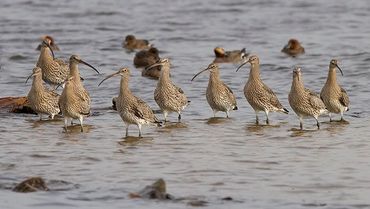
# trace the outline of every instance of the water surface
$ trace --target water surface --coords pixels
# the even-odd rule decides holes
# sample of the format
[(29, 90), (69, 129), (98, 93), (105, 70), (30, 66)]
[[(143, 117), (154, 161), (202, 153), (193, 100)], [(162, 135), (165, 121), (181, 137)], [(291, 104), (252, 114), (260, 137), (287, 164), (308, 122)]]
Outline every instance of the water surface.
[[(55, 56), (68, 59), (71, 54), (77, 54), (100, 70), (103, 75), (97, 75), (81, 65), (81, 74), (86, 79), (84, 83), (91, 95), (93, 116), (86, 119), (86, 133), (80, 133), (78, 127), (68, 134), (63, 131), (63, 121), (39, 122), (36, 115), (1, 114), (0, 135), (0, 208), (186, 208), (186, 202), (165, 202), (129, 199), (127, 194), (138, 191), (158, 178), (165, 178), (169, 192), (176, 197), (195, 197), (208, 201), (207, 208), (370, 208), (369, 194), (370, 184), (369, 124), (369, 64), (370, 4), (366, 1), (283, 1), (279, 0), (249, 1), (74, 1), (21, 1), (5, 0), (0, 2), (0, 63), (1, 67), (0, 86), (0, 97), (26, 95), (31, 85), (23, 83), (37, 61), (39, 52), (35, 51), (41, 35), (48, 34), (54, 36), (61, 49)], [(244, 99), (243, 90), (249, 71), (248, 65), (237, 73), (233, 64), (221, 64), (221, 77), (236, 93), (239, 110), (231, 113), (231, 119), (210, 119), (213, 115), (206, 101), (205, 92), (208, 80), (207, 72), (190, 83), (192, 76), (213, 61), (213, 49), (216, 45), (231, 49), (245, 48), (261, 58), (261, 77), (277, 94), (282, 104), (290, 110), (287, 98), (290, 88), (293, 65), (302, 66), (304, 81), (307, 87), (319, 92), (326, 79), (329, 62), (332, 58), (338, 58), (345, 77), (338, 76), (339, 82), (347, 90), (351, 100), (351, 110), (344, 116), (349, 123), (328, 123), (328, 117), (321, 117), (322, 129), (317, 131), (313, 120), (305, 120), (306, 131), (298, 131), (299, 123), (295, 115), (270, 114), (271, 126), (256, 126), (254, 112)], [(140, 76), (140, 71), (134, 68), (132, 62), (134, 54), (125, 52), (121, 47), (122, 40), (127, 33), (150, 39), (161, 51), (161, 57), (170, 57), (172, 64), (172, 78), (186, 93), (192, 102), (183, 114), (183, 124), (164, 127), (144, 127), (142, 140), (128, 140), (124, 138), (124, 126), (117, 113), (109, 108), (112, 98), (118, 94), (119, 77), (100, 86), (96, 86), (105, 76), (126, 65), (132, 70), (131, 88), (134, 93), (148, 102), (153, 109), (158, 109), (152, 96), (157, 82)], [(29, 176), (41, 176), (49, 182), (52, 191), (27, 194), (14, 193), (8, 189)], [(306, 54), (297, 58), (290, 58), (279, 52), (291, 37), (299, 38), (306, 49)], [(137, 136), (137, 129), (132, 125), (130, 135)], [(232, 197), (235, 201), (221, 201), (226, 196)], [(177, 116), (171, 115), (169, 120), (176, 122)]]

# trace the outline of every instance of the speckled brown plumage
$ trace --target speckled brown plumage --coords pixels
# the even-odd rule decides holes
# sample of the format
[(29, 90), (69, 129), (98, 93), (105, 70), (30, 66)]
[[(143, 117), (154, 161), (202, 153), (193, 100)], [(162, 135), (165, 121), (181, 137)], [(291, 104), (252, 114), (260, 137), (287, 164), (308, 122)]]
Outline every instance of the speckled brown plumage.
[(308, 117), (313, 117), (316, 121), (318, 129), (320, 128), (320, 124), (318, 118), (321, 114), (328, 113), (324, 103), (317, 94), (304, 87), (301, 71), (298, 67), (293, 70), (293, 79), (291, 89), (288, 97), (289, 103), (292, 108), (297, 115), (300, 121), (300, 128), (303, 129), (303, 118)]
[(128, 84), (129, 82), (130, 72), (128, 68), (122, 68), (117, 72), (108, 76), (99, 83), (99, 85), (108, 79), (114, 76), (121, 76), (120, 89), (119, 95), (116, 101), (117, 110), (122, 119), (126, 125), (126, 136), (128, 136), (128, 129), (130, 124), (134, 124), (138, 126), (139, 132), (139, 137), (142, 137), (141, 130), (142, 125), (151, 124), (155, 124), (159, 125), (160, 121), (157, 119), (152, 110), (144, 101), (132, 94)]
[(42, 119), (42, 114), (46, 114), (50, 116), (52, 120), (53, 119), (55, 115), (59, 113), (60, 111), (58, 103), (59, 97), (59, 95), (55, 92), (48, 89), (43, 85), (41, 68), (37, 67), (34, 67), (32, 75), (28, 78), (33, 77), (32, 87), (31, 88), (28, 94), (27, 98), (29, 102), (30, 107), (39, 115), (41, 121)]
[(170, 63), (168, 59), (161, 59), (155, 64), (150, 67), (162, 66), (161, 70), (161, 74), (158, 81), (157, 86), (154, 92), (154, 98), (156, 102), (162, 111), (164, 115), (164, 120), (167, 121), (167, 117), (168, 113), (174, 112), (178, 113), (178, 121), (182, 120), (181, 119), (181, 113), (185, 108), (188, 104), (187, 98), (182, 89), (173, 84), (170, 78)]
[(344, 112), (349, 110), (349, 98), (347, 93), (338, 83), (336, 77), (336, 68), (338, 68), (342, 74), (343, 75), (342, 71), (339, 67), (337, 63), (337, 60), (333, 59), (332, 61), (331, 59), (329, 66), (329, 70), (327, 80), (323, 88), (322, 88), (320, 96), (329, 111), (330, 121), (332, 121), (331, 113), (341, 114), (341, 119), (343, 122), (343, 114)]
[(78, 63), (82, 63), (90, 67), (99, 73), (94, 67), (87, 63), (83, 61), (80, 57), (76, 55), (72, 55), (70, 58), (70, 74), (59, 100), (59, 104), (64, 118), (65, 127), (66, 131), (68, 125), (72, 119), (78, 119), (80, 123), (81, 127), (81, 132), (83, 132), (83, 118), (89, 115), (90, 113), (91, 102), (89, 94), (84, 87), (80, 79), (80, 75), (78, 67)]
[(69, 74), (69, 68), (67, 64), (63, 60), (54, 58), (54, 54), (50, 47), (50, 43), (46, 42), (48, 41), (43, 41), (42, 44), (39, 58), (37, 63), (36, 66), (41, 68), (42, 70), (42, 77), (45, 82), (51, 85), (55, 88), (66, 80)]
[(229, 112), (232, 110), (237, 110), (237, 104), (236, 99), (231, 89), (222, 81), (221, 82), (220, 75), (218, 65), (215, 63), (211, 63), (207, 68), (201, 71), (195, 75), (192, 79), (192, 80), (201, 73), (206, 71), (208, 70), (210, 71), (210, 75), (208, 85), (206, 92), (206, 96), (208, 104), (209, 104), (213, 111), (214, 115), (215, 116), (218, 111), (220, 111), (225, 112), (227, 117), (229, 117)]
[(274, 92), (265, 84), (263, 82), (260, 77), (260, 68), (259, 59), (256, 55), (252, 55), (249, 60), (245, 62), (240, 66), (239, 66), (238, 70), (247, 63), (251, 63), (251, 67), (248, 80), (244, 88), (244, 94), (248, 102), (254, 110), (256, 114), (256, 124), (259, 124), (258, 112), (263, 111), (266, 116), (266, 123), (269, 124), (269, 120), (268, 116), (269, 112), (275, 112), (288, 113), (288, 110), (282, 106)]

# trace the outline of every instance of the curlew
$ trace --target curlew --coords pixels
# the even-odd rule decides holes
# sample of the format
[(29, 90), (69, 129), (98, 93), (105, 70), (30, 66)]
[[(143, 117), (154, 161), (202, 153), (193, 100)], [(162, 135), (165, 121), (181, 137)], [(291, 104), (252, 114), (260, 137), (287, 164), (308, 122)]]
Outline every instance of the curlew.
[(125, 41), (122, 44), (123, 48), (126, 48), (127, 50), (132, 51), (136, 49), (147, 49), (151, 48), (151, 46), (153, 45), (149, 44), (149, 41), (144, 39), (138, 39), (133, 35), (128, 35), (125, 37)]
[(131, 91), (128, 84), (130, 76), (130, 70), (127, 68), (121, 68), (121, 69), (103, 79), (98, 85), (99, 86), (106, 80), (115, 76), (121, 76), (120, 86), (120, 90), (118, 98), (116, 100), (116, 104), (117, 110), (120, 116), (126, 125), (126, 138), (128, 135), (128, 129), (130, 124), (134, 124), (138, 126), (139, 132), (139, 137), (142, 137), (141, 131), (142, 125), (149, 124), (155, 124), (160, 125), (160, 122), (155, 116), (152, 109), (142, 100), (134, 95)]
[(298, 66), (293, 71), (293, 79), (291, 89), (288, 97), (290, 105), (299, 118), (300, 124), (300, 129), (303, 130), (303, 118), (308, 117), (313, 117), (316, 121), (318, 129), (320, 129), (320, 124), (318, 118), (321, 114), (328, 113), (324, 103), (317, 94), (304, 87), (301, 70)]
[(41, 68), (37, 67), (35, 67), (32, 74), (27, 78), (26, 82), (27, 82), (29, 78), (33, 77), (32, 87), (31, 88), (27, 96), (30, 106), (39, 116), (41, 122), (42, 118), (43, 113), (44, 114), (49, 115), (51, 119), (54, 119), (54, 116), (60, 112), (59, 105), (58, 106), (59, 95), (55, 92), (48, 89), (43, 85), (42, 76), (42, 72)]
[(283, 113), (288, 114), (288, 110), (282, 106), (274, 92), (265, 84), (263, 82), (260, 77), (260, 66), (259, 59), (256, 55), (252, 55), (249, 59), (238, 67), (237, 71), (244, 65), (247, 63), (250, 63), (251, 67), (248, 80), (244, 88), (244, 94), (248, 102), (254, 110), (256, 115), (256, 124), (259, 124), (258, 112), (263, 111), (266, 116), (266, 124), (269, 124), (269, 120), (268, 116), (269, 112), (279, 112)]
[(41, 68), (42, 70), (42, 77), (45, 82), (51, 85), (56, 89), (57, 86), (62, 84), (67, 78), (69, 74), (69, 68), (67, 64), (63, 60), (54, 58), (54, 53), (50, 45), (50, 41), (46, 40), (45, 39), (42, 43), (41, 48), (40, 55), (36, 66)]
[[(50, 43), (50, 48), (54, 51), (58, 51), (60, 50), (56, 43), (55, 42), (54, 38), (52, 36), (46, 35), (41, 37), (41, 41), (46, 41)], [(37, 50), (41, 50), (42, 44), (43, 43), (39, 44), (37, 48), (35, 49)]]
[(244, 48), (240, 50), (226, 51), (222, 48), (220, 47), (216, 47), (214, 50), (215, 56), (216, 56), (213, 62), (216, 63), (239, 63), (246, 59), (248, 56), (248, 54), (246, 52), (245, 48)]
[(162, 111), (164, 116), (164, 121), (167, 122), (167, 115), (172, 112), (178, 113), (178, 123), (181, 119), (181, 112), (185, 109), (189, 102), (187, 98), (182, 89), (173, 84), (170, 78), (170, 63), (169, 59), (160, 59), (158, 62), (148, 67), (148, 69), (158, 66), (161, 66), (161, 73), (158, 81), (157, 86), (154, 92), (154, 98), (156, 102)]
[(201, 71), (194, 76), (191, 80), (192, 81), (200, 74), (208, 70), (210, 74), (208, 85), (206, 92), (206, 97), (209, 104), (214, 114), (214, 118), (218, 111), (221, 111), (226, 113), (227, 119), (229, 116), (229, 112), (232, 110), (238, 110), (237, 106), (236, 99), (232, 91), (220, 78), (220, 74), (218, 65), (215, 63), (211, 63), (207, 68)]
[(322, 88), (320, 96), (322, 100), (327, 108), (329, 112), (330, 121), (332, 121), (331, 113), (341, 114), (341, 121), (344, 121), (343, 116), (344, 112), (349, 110), (349, 98), (346, 91), (337, 83), (336, 74), (336, 68), (338, 68), (342, 75), (343, 77), (343, 73), (341, 69), (337, 64), (337, 60), (334, 59), (330, 61), (329, 67), (329, 71), (328, 75), (327, 80), (323, 88)]
[(79, 62), (80, 63), (84, 64), (95, 70), (99, 75), (99, 71), (91, 65), (84, 61), (77, 55), (72, 55), (69, 62), (70, 72), (69, 78), (67, 80), (64, 88), (59, 100), (59, 104), (64, 118), (65, 129), (67, 132), (67, 127), (72, 119), (78, 119), (80, 123), (81, 127), (81, 132), (83, 132), (83, 117), (90, 115), (90, 106), (91, 102), (89, 94), (84, 87), (80, 79), (80, 75), (78, 67)]
[(305, 50), (301, 45), (298, 40), (294, 39), (290, 39), (288, 42), (288, 44), (284, 46), (284, 48), (280, 51), (290, 56), (294, 57), (300, 54), (304, 54), (305, 52)]

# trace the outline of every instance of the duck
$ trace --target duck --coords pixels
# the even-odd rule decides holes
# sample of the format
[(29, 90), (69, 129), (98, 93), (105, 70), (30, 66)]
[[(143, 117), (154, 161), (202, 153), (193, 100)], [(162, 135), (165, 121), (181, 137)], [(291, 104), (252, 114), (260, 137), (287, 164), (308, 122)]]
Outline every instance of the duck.
[(148, 40), (142, 39), (138, 39), (133, 35), (127, 35), (125, 38), (124, 42), (122, 44), (123, 48), (125, 48), (130, 51), (132, 51), (136, 49), (148, 49), (152, 47), (152, 43), (151, 45)]
[(305, 52), (304, 46), (303, 48), (300, 43), (297, 39), (290, 39), (288, 42), (288, 44), (284, 46), (284, 48), (280, 51), (290, 56), (295, 57), (301, 54), (304, 54)]
[(240, 50), (225, 51), (225, 49), (221, 47), (216, 47), (215, 49), (214, 47), (215, 58), (213, 62), (214, 63), (240, 63), (245, 60), (248, 56), (248, 53), (246, 53), (246, 49), (244, 48)]

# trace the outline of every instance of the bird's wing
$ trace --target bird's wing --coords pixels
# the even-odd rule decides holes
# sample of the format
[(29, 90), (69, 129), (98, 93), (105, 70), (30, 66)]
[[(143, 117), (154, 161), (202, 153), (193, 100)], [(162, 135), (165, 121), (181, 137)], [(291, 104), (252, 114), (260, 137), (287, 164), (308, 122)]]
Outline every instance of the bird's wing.
[(133, 106), (133, 108), (135, 116), (136, 116), (142, 119), (151, 121), (152, 120), (154, 119), (154, 115), (153, 111), (148, 104), (147, 104), (142, 100), (140, 98), (136, 97), (137, 103), (137, 105)]
[(233, 103), (236, 105), (236, 98), (233, 92), (226, 84), (222, 82), (222, 86), (226, 89), (226, 93), (228, 97), (232, 102)]
[(324, 103), (323, 102), (320, 98), (319, 95), (314, 92), (310, 91), (312, 90), (306, 89), (304, 90), (308, 93), (309, 97), (309, 101), (310, 105), (316, 109), (319, 108), (324, 109), (326, 108)]
[(184, 94), (184, 92), (181, 88), (174, 85), (174, 86), (179, 93)]
[(281, 109), (279, 108), (283, 108), (283, 106), (282, 106), (274, 92), (270, 89), (267, 85), (263, 84), (263, 88), (265, 91), (266, 95), (268, 98), (271, 104), (275, 107)]
[(339, 99), (340, 102), (343, 106), (348, 107), (349, 105), (349, 98), (347, 92), (346, 93), (345, 89), (341, 88), (341, 97)]

